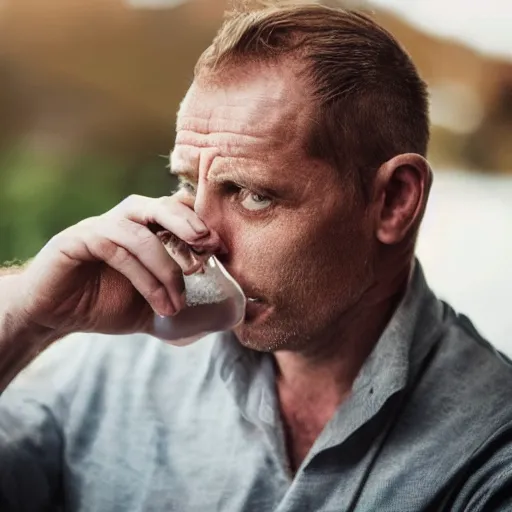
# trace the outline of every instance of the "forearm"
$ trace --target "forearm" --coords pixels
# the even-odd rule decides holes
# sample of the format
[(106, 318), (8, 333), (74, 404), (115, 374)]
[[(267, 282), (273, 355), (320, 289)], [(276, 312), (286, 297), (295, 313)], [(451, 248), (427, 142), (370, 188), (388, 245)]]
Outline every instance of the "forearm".
[(0, 393), (4, 390), (14, 377), (39, 353), (58, 337), (55, 333), (49, 329), (31, 324), (21, 313), (19, 305), (12, 303), (16, 296), (16, 292), (20, 285), (20, 273), (18, 269), (1, 269), (0, 280)]

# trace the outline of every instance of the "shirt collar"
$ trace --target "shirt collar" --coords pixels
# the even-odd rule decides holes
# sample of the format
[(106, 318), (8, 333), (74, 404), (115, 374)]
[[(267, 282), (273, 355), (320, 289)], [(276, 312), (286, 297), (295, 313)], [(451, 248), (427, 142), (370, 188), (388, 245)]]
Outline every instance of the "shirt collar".
[[(363, 365), (354, 383), (352, 393), (348, 401), (357, 401), (359, 395), (365, 395), (364, 405), (367, 414), (357, 415), (362, 419), (369, 414), (375, 413), (386, 401), (392, 395), (405, 388), (408, 382), (413, 379), (430, 347), (438, 335), (442, 322), (443, 310), (442, 305), (428, 287), (419, 260), (414, 260), (406, 292), (399, 305), (371, 353)], [(232, 393), (243, 414), (254, 421), (262, 421), (273, 424), (278, 420), (278, 410), (275, 399), (273, 359), (267, 354), (257, 352), (243, 347), (231, 332), (225, 332), (220, 334), (215, 343), (212, 362), (216, 364), (221, 378)]]

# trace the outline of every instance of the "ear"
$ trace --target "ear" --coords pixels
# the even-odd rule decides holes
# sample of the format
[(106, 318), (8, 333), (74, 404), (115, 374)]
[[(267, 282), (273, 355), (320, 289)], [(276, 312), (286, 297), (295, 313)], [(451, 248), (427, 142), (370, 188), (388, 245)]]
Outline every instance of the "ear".
[(374, 184), (373, 202), (376, 207), (376, 236), (382, 243), (390, 245), (401, 242), (410, 231), (419, 225), (424, 211), (433, 176), (428, 162), (421, 155), (410, 153), (398, 155), (386, 162), (378, 169)]

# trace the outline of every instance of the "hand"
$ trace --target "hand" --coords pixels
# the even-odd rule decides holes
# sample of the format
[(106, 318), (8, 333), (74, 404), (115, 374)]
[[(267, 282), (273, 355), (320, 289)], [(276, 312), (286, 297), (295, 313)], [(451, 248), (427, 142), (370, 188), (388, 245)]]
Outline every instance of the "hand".
[[(31, 324), (57, 330), (62, 335), (74, 332), (94, 332), (109, 333), (150, 332), (154, 314), (172, 316), (185, 306), (183, 275), (196, 271), (207, 256), (220, 248), (220, 240), (217, 234), (209, 230), (190, 207), (183, 202), (179, 191), (172, 196), (156, 199), (132, 195), (104, 215), (84, 220), (53, 237), (37, 255), (21, 275), (16, 303), (21, 314)], [(171, 250), (166, 250), (164, 243), (174, 240)], [(188, 246), (193, 247), (201, 257), (188, 250)]]

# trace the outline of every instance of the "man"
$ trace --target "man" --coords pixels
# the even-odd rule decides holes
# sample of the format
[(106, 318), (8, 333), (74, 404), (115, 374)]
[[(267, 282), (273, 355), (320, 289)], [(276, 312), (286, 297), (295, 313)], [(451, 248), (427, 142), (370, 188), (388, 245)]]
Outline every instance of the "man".
[[(300, 3), (232, 13), (197, 64), (194, 81), (181, 106), (170, 167), (182, 184), (174, 196), (155, 199), (132, 196), (105, 214), (82, 222), (55, 236), (25, 269), (2, 277), (0, 363), (3, 393), (0, 399), (0, 498), (3, 510), (47, 510), (60, 505), (66, 510), (122, 511), (145, 510), (208, 511), (349, 511), (504, 510), (512, 508), (512, 366), (477, 334), (469, 322), (433, 296), (414, 257), (415, 242), (431, 183), (431, 172), (425, 157), (429, 135), (426, 89), (410, 59), (389, 33), (361, 14)], [(151, 228), (156, 223), (196, 249), (216, 254), (250, 299), (244, 321), (233, 332), (215, 333), (186, 348), (171, 347), (151, 336), (154, 314), (172, 315), (184, 307), (182, 272), (190, 271), (191, 260), (172, 261)], [(43, 354), (21, 371), (41, 351), (52, 344)]]

